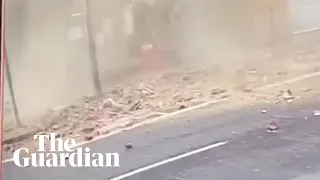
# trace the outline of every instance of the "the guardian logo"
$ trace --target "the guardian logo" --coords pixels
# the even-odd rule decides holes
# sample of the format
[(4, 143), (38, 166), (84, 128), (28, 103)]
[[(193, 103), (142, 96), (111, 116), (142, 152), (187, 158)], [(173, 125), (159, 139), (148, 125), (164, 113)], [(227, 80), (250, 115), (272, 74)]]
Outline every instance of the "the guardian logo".
[[(37, 151), (31, 154), (27, 148), (22, 148), (18, 149), (14, 152), (13, 159), (15, 164), (20, 167), (64, 167), (68, 166), (75, 167), (120, 167), (119, 158), (119, 153), (90, 153), (90, 148), (86, 147), (87, 148), (78, 147), (80, 148), (71, 148), (76, 145), (76, 141), (73, 139), (68, 139), (64, 140), (60, 138), (54, 138), (57, 136), (53, 133), (45, 135), (35, 135), (33, 140), (38, 140), (39, 147)], [(49, 151), (45, 151), (45, 142), (47, 139), (49, 142)], [(21, 157), (21, 153), (25, 153), (28, 155), (25, 157)]]

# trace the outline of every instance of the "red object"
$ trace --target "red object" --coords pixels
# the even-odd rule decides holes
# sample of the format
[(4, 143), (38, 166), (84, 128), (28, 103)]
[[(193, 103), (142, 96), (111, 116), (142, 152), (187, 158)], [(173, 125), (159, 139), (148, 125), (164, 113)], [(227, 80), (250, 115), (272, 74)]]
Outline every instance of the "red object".
[(158, 47), (153, 46), (150, 44), (151, 45), (147, 45), (142, 48), (141, 53), (142, 65), (145, 70), (159, 70), (164, 68), (164, 60), (165, 60), (163, 51)]

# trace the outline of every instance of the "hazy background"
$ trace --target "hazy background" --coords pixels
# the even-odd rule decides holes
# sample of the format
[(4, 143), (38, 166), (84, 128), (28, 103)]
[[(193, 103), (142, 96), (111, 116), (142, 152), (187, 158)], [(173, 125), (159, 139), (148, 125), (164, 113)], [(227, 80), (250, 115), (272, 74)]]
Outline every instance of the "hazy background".
[[(7, 50), (18, 106), (22, 120), (27, 124), (41, 115), (49, 108), (69, 104), (83, 96), (94, 93), (91, 78), (86, 35), (85, 6), (85, 0), (12, 0), (7, 2)], [(268, 33), (268, 24), (263, 11), (267, 11), (262, 1), (258, 5), (249, 0), (183, 0), (185, 11), (178, 24), (174, 24), (170, 29), (170, 45), (176, 46), (182, 58), (181, 63), (194, 62), (205, 65), (209, 64), (227, 67), (236, 64), (231, 60), (233, 56), (237, 56), (237, 52), (243, 50), (244, 45), (250, 45), (250, 36), (268, 38), (268, 36), (261, 36), (249, 33), (252, 28), (261, 28), (260, 34)], [(99, 64), (100, 76), (105, 89), (126, 78), (132, 76), (134, 72), (142, 71), (139, 59), (127, 58), (127, 45), (133, 27), (130, 18), (130, 2), (118, 0), (90, 0), (90, 12), (92, 24), (89, 25), (93, 30), (96, 44)], [(289, 0), (289, 9), (292, 26), (291, 32), (320, 27), (320, 2), (315, 0)], [(9, 128), (14, 121), (10, 104), (9, 92), (6, 88), (6, 124)], [(285, 13), (285, 8), (279, 5), (280, 9), (276, 9), (277, 13)], [(253, 27), (252, 22), (259, 22), (257, 26)]]

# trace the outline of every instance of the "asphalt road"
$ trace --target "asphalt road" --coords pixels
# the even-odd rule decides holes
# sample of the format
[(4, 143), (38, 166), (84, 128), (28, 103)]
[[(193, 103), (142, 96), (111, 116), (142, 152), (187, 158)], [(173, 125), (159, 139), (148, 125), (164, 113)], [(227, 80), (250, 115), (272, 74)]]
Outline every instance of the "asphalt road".
[[(4, 164), (4, 180), (15, 180), (19, 179), (32, 180), (105, 180), (113, 178), (138, 168), (148, 165), (221, 141), (229, 141), (225, 145), (210, 149), (145, 171), (124, 179), (131, 180), (220, 180), (236, 180), (240, 179), (251, 180), (307, 180), (320, 179), (320, 158), (319, 154), (320, 148), (320, 117), (313, 116), (313, 111), (320, 108), (320, 101), (304, 106), (296, 106), (280, 105), (269, 107), (253, 107), (216, 114), (207, 110), (178, 117), (166, 122), (161, 122), (136, 129), (90, 144), (91, 152), (118, 152), (120, 156), (120, 168), (18, 168), (12, 163)], [(265, 129), (266, 124), (273, 118), (277, 119), (281, 128), (277, 133), (268, 133)], [(123, 146), (127, 143), (132, 143), (134, 148), (126, 151)], [(266, 114), (261, 113), (260, 109), (268, 109)]]

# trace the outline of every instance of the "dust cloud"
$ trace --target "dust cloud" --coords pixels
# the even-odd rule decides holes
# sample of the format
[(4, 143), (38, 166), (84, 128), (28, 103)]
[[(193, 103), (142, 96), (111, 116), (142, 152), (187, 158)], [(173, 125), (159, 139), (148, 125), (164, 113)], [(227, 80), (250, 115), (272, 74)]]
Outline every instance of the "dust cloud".
[[(87, 42), (85, 12), (90, 11), (91, 22), (87, 25), (93, 30), (97, 51), (100, 75), (104, 91), (105, 90), (144, 71), (139, 58), (129, 56), (132, 44), (140, 44), (133, 41), (132, 34), (137, 27), (132, 27), (132, 20), (130, 16), (131, 1), (109, 0), (90, 0), (89, 7), (85, 6), (85, 0), (17, 0), (8, 2), (7, 29), (7, 41), (8, 59), (10, 64), (15, 94), (21, 118), (25, 124), (31, 123), (51, 108), (70, 104), (85, 95), (93, 94), (93, 88)], [(172, 57), (168, 57), (165, 64), (168, 69), (174, 66), (192, 63), (204, 67), (217, 67), (223, 71), (233, 71), (241, 66), (245, 66), (245, 61), (251, 46), (257, 41), (264, 42), (266, 41), (255, 37), (271, 38), (263, 34), (268, 34), (268, 7), (275, 7), (276, 11), (284, 13), (283, 6), (270, 4), (265, 7), (262, 3), (258, 6), (250, 1), (213, 0), (163, 0), (158, 5), (156, 1), (148, 1), (149, 4), (158, 8), (155, 18), (161, 19), (161, 12), (171, 13), (176, 11), (176, 16), (172, 17), (166, 24), (160, 21), (153, 22), (167, 38), (162, 38), (164, 46), (169, 51), (174, 52)], [(14, 122), (10, 115), (12, 112), (7, 108), (6, 124), (10, 124)], [(259, 29), (263, 30), (256, 34), (254, 29)], [(7, 100), (10, 101), (10, 97), (7, 93)]]

